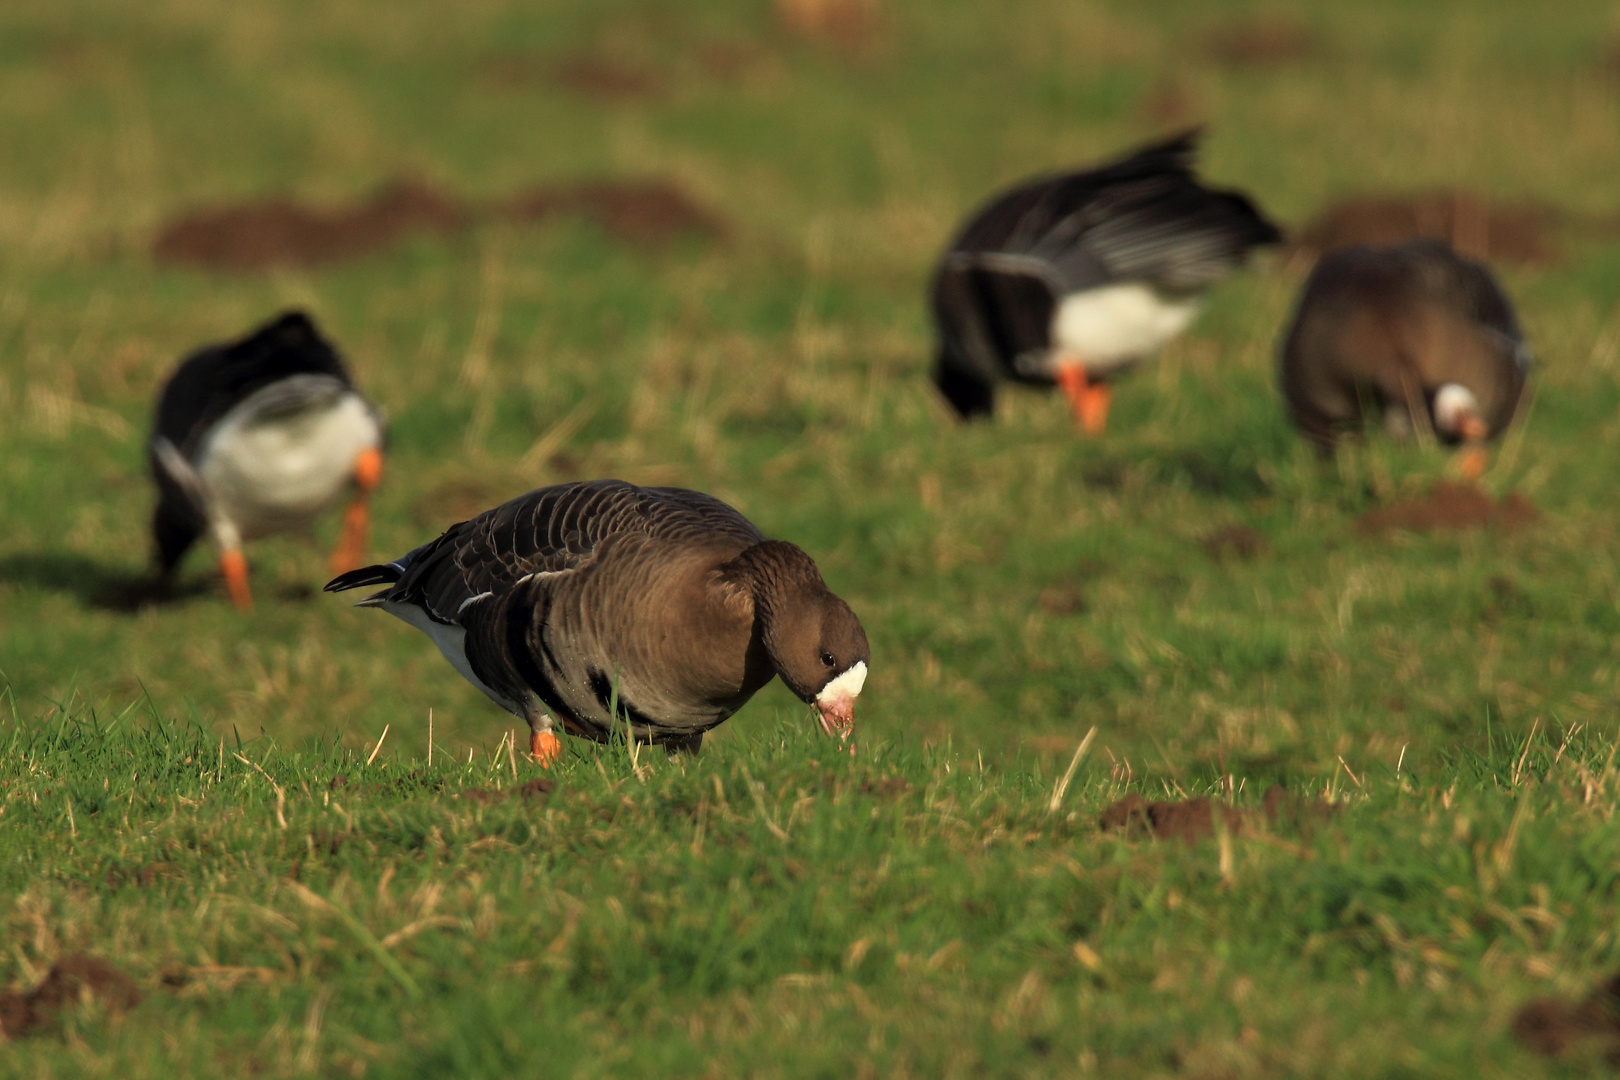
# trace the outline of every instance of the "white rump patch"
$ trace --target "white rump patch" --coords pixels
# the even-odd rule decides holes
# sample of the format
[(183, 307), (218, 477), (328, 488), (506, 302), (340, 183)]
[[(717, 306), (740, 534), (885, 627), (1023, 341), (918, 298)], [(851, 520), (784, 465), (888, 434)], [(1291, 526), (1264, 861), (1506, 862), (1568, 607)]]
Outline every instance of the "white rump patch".
[(818, 693), (816, 700), (818, 704), (829, 704), (836, 701), (855, 698), (861, 693), (867, 673), (867, 665), (862, 661), (857, 661), (854, 665), (832, 680)]
[(1445, 383), (1437, 390), (1433, 405), (1434, 424), (1437, 431), (1449, 435), (1460, 435), (1464, 418), (1479, 416), (1479, 407), (1476, 397), (1468, 388), (1456, 383)]
[(1082, 360), (1090, 374), (1102, 374), (1150, 357), (1191, 322), (1199, 310), (1198, 297), (1173, 298), (1162, 295), (1146, 283), (1128, 282), (1084, 291), (1064, 297), (1054, 313), (1050, 334), (1052, 346), (1047, 358), (1048, 373), (1068, 354)]
[(439, 623), (430, 618), (424, 610), (416, 605), (384, 601), (380, 605), (383, 610), (422, 631), (429, 637), (456, 671), (499, 706), (519, 717), (526, 716), (520, 704), (515, 704), (498, 695), (475, 675), (465, 653), (465, 630), (460, 625)]

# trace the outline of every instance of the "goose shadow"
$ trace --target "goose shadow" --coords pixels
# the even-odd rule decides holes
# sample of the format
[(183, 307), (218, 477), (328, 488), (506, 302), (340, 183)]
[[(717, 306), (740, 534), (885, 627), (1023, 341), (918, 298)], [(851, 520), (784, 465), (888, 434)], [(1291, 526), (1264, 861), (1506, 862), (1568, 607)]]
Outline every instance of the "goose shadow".
[(72, 595), (87, 607), (122, 613), (132, 613), (148, 607), (183, 603), (213, 591), (210, 582), (198, 579), (165, 582), (150, 574), (132, 574), (125, 570), (109, 568), (81, 555), (68, 553), (30, 552), (0, 557), (0, 582)]

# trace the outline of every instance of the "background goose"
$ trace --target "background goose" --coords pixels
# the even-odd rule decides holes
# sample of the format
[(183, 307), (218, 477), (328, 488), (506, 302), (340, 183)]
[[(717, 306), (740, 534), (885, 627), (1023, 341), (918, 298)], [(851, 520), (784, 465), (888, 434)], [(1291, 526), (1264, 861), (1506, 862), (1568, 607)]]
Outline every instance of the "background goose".
[(1280, 241), (1281, 233), (1241, 194), (1202, 187), (1192, 172), (1198, 132), (1189, 132), (1096, 169), (1035, 178), (995, 198), (971, 219), (941, 260), (933, 281), (932, 298), (940, 345), (934, 378), (942, 393), (963, 419), (992, 413), (994, 383), (1005, 380), (1062, 387), (1083, 429), (1095, 435), (1105, 427), (1111, 374), (1152, 355), (1193, 320), (1204, 290), (1242, 264), (1251, 248)]
[(1386, 430), (1398, 438), (1423, 425), (1447, 443), (1464, 445), (1463, 473), (1476, 477), (1484, 468), (1483, 442), (1500, 434), (1511, 421), (1523, 392), (1532, 360), (1511, 303), (1486, 267), (1458, 253), (1443, 241), (1423, 239), (1390, 246), (1356, 246), (1329, 253), (1316, 266), (1305, 285), (1281, 349), (1280, 384), (1294, 423), (1327, 456), (1343, 432), (1360, 429), (1368, 408), (1381, 414)]
[[(743, 515), (712, 497), (688, 490), (638, 487), (615, 479), (540, 488), (461, 524), (392, 563), (355, 570), (327, 583), (328, 592), (388, 583), (357, 606), (381, 608), (427, 633), (458, 672), (503, 708), (529, 723), (534, 758), (548, 765), (560, 750), (553, 717), (570, 733), (602, 742), (628, 721), (636, 739), (696, 750), (703, 732), (725, 721), (775, 675), (817, 711), (826, 733), (847, 736), (869, 661), (869, 645), (857, 616), (825, 586), (812, 558), (791, 543), (766, 539)], [(609, 711), (616, 693), (619, 717)]]
[(355, 491), (332, 562), (335, 573), (362, 563), (368, 527), (367, 499), (381, 477), (384, 424), (378, 411), (355, 389), (338, 355), (304, 314), (291, 311), (236, 342), (206, 347), (185, 359), (162, 389), (149, 456), (160, 494), (153, 522), (157, 561), (163, 578), (171, 578), (184, 553), (206, 532), (220, 550), (220, 566), (235, 605), (244, 610), (252, 606), (242, 542), (275, 533), (303, 529), (353, 487)]

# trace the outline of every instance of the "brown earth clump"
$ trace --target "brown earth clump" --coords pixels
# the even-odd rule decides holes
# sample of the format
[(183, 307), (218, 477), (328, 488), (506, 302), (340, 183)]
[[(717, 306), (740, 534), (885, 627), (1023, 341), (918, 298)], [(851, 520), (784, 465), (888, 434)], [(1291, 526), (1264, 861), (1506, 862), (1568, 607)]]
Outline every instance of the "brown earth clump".
[(409, 232), (451, 233), (467, 225), (467, 211), (456, 200), (427, 185), (410, 181), (396, 181), (358, 205), (320, 210), (283, 198), (221, 206), (186, 215), (164, 227), (153, 246), (157, 261), (233, 271), (252, 271), (279, 265), (316, 266), (364, 256), (388, 248)]
[(1218, 528), (1207, 534), (1199, 542), (1209, 555), (1219, 561), (1224, 561), (1228, 558), (1247, 560), (1263, 555), (1267, 552), (1269, 545), (1265, 537), (1252, 528), (1238, 523)]
[(516, 221), (534, 221), (554, 215), (580, 215), (596, 221), (608, 234), (621, 241), (645, 249), (661, 248), (685, 233), (722, 239), (728, 231), (726, 224), (669, 181), (656, 179), (641, 181), (595, 181), (572, 185), (536, 188), (519, 194), (507, 203), (505, 213)]
[(99, 958), (81, 955), (69, 955), (58, 960), (34, 989), (25, 994), (10, 992), (0, 993), (0, 1030), (6, 1038), (14, 1039), (54, 1028), (60, 1013), (92, 998), (112, 1013), (125, 1011), (140, 1003), (141, 995), (133, 980), (112, 965)]
[(1582, 1000), (1574, 1002), (1553, 998), (1534, 999), (1522, 1007), (1514, 1017), (1511, 1027), (1514, 1037), (1529, 1050), (1546, 1057), (1559, 1057), (1578, 1047), (1585, 1047), (1602, 1052), (1604, 1058), (1610, 1065), (1620, 1065), (1620, 974), (1604, 981)]
[(881, 5), (879, 0), (775, 0), (774, 9), (778, 25), (790, 35), (832, 45), (849, 52), (859, 52), (871, 46), (878, 36), (881, 20)]
[(1428, 495), (1399, 501), (1364, 513), (1357, 521), (1357, 531), (1365, 535), (1374, 535), (1393, 530), (1424, 532), (1486, 528), (1503, 532), (1511, 532), (1535, 522), (1541, 516), (1535, 505), (1519, 493), (1512, 493), (1496, 501), (1477, 487), (1440, 481)]
[(1313, 259), (1337, 248), (1358, 244), (1390, 244), (1421, 237), (1445, 240), (1463, 254), (1491, 261), (1529, 265), (1545, 265), (1556, 261), (1559, 254), (1553, 235), (1562, 223), (1562, 215), (1552, 208), (1529, 203), (1496, 203), (1479, 194), (1461, 190), (1442, 190), (1405, 196), (1360, 194), (1328, 206), (1294, 235), (1294, 249)]
[(1273, 19), (1234, 23), (1213, 28), (1204, 37), (1202, 51), (1207, 57), (1224, 66), (1252, 68), (1272, 68), (1316, 58), (1321, 54), (1320, 44), (1309, 28), (1290, 21)]
[(453, 796), (467, 801), (484, 804), (502, 801), (509, 798), (516, 797), (528, 800), (546, 797), (556, 789), (556, 782), (546, 778), (535, 778), (514, 787), (505, 789), (472, 788), (463, 790)]
[(550, 66), (548, 82), (559, 88), (592, 100), (618, 101), (657, 98), (666, 91), (666, 82), (659, 73), (644, 67), (588, 56), (567, 57)]
[(1198, 122), (1201, 116), (1200, 110), (1190, 90), (1179, 81), (1171, 79), (1158, 81), (1147, 91), (1136, 107), (1137, 116), (1151, 124), (1167, 128), (1184, 128)]
[(1064, 617), (1082, 613), (1088, 608), (1085, 592), (1079, 584), (1072, 581), (1064, 580), (1049, 585), (1038, 594), (1036, 603), (1039, 609), (1049, 615)]
[(1229, 832), (1242, 833), (1257, 821), (1300, 827), (1333, 817), (1340, 810), (1336, 805), (1292, 795), (1279, 785), (1273, 785), (1264, 795), (1259, 813), (1228, 806), (1204, 797), (1166, 801), (1149, 801), (1139, 794), (1131, 793), (1107, 807), (1099, 818), (1099, 827), (1106, 831), (1122, 830), (1131, 835), (1193, 841), (1214, 835), (1217, 816)]

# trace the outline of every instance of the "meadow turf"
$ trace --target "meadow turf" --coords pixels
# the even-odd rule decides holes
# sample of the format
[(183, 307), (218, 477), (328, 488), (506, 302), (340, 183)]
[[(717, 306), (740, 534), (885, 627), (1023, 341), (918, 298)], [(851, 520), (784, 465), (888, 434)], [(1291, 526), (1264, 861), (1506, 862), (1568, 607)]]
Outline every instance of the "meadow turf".
[[(90, 1006), (0, 1052), (0, 1074), (158, 1076), (1579, 1076), (1602, 1072), (1601, 1046), (1549, 1063), (1512, 1040), (1511, 1017), (1531, 997), (1579, 997), (1618, 966), (1620, 597), (1613, 487), (1620, 426), (1619, 84), (1608, 3), (1330, 4), (885, 0), (869, 33), (795, 37), (762, 2), (340, 3), (65, 0), (0, 7), (0, 809), (0, 984), (27, 991), (64, 954), (105, 956), (135, 978), (145, 1001), (121, 1017)], [(457, 676), (420, 633), (318, 591), (337, 523), (250, 549), (258, 609), (235, 613), (198, 553), (178, 602), (130, 610), (122, 601), (148, 560), (144, 439), (157, 383), (186, 349), (243, 331), (289, 304), (312, 311), (392, 422), (372, 550), (397, 555), (461, 517), (542, 483), (598, 475), (705, 489), (807, 549), (864, 621), (874, 649), (853, 758), (836, 753), (791, 694), (773, 684), (688, 759), (573, 743), (546, 793), (504, 743), (515, 723)], [(1553, 263), (1501, 268), (1538, 358), (1532, 405), (1483, 480), (1540, 508), (1526, 528), (1365, 535), (1357, 517), (1442, 479), (1445, 455), (1374, 440), (1323, 469), (1288, 427), (1273, 385), (1273, 345), (1306, 265), (1279, 254), (1220, 287), (1192, 331), (1118, 386), (1108, 437), (1081, 439), (1057, 396), (1008, 391), (993, 423), (956, 425), (927, 383), (926, 274), (955, 222), (997, 186), (1034, 171), (1105, 157), (1183, 120), (1206, 120), (1205, 175), (1250, 192), (1286, 226), (1349, 193), (1459, 187), (1565, 210)], [(638, 248), (583, 220), (485, 223), (328, 267), (235, 275), (158, 264), (150, 246), (165, 222), (197, 207), (286, 193), (323, 206), (358, 199), (400, 175), (482, 202), (550, 181), (662, 177), (726, 220), (726, 236)], [(1100, 832), (1102, 809), (1129, 792), (1231, 802), (1247, 823), (1191, 844)], [(1261, 65), (1224, 61), (1210, 42), (1241, 25), (1283, 26), (1310, 46)], [(554, 73), (570, 57), (642, 72), (647, 92), (593, 97)], [(1342, 809), (1298, 823), (1258, 814), (1270, 785)], [(1055, 810), (1051, 801), (1080, 738), (1098, 732)]]

